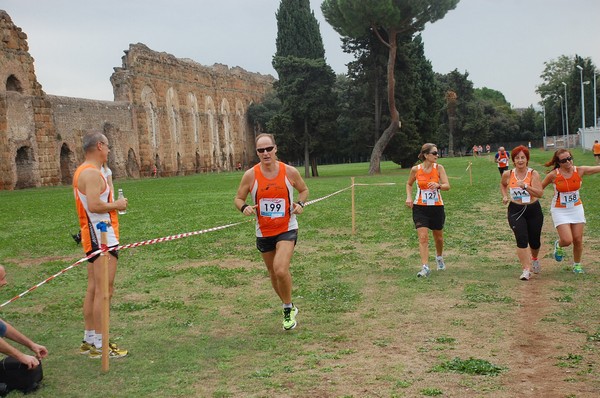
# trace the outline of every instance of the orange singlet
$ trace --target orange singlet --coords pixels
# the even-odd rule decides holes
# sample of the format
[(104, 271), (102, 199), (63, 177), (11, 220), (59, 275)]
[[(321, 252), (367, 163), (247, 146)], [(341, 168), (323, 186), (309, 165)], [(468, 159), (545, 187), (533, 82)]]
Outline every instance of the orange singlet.
[(511, 200), (518, 203), (524, 204), (528, 203), (532, 203), (532, 197), (526, 189), (519, 187), (518, 183), (523, 182), (531, 186), (533, 168), (528, 168), (524, 179), (520, 180), (517, 178), (515, 170), (510, 170), (509, 184), (508, 185)]
[(251, 190), (252, 197), (255, 204), (259, 206), (256, 211), (257, 215), (256, 237), (272, 237), (293, 230), (298, 229), (298, 225), (295, 214), (293, 214), (293, 186), (286, 173), (286, 165), (279, 161), (279, 171), (277, 176), (273, 179), (268, 179), (261, 173), (260, 164), (254, 165), (254, 170), (255, 180)]
[(565, 178), (560, 172), (558, 168), (556, 169), (556, 177), (554, 181), (554, 194), (552, 202), (552, 207), (559, 208), (569, 208), (574, 206), (578, 206), (582, 204), (579, 193), (579, 190), (582, 184), (582, 179), (577, 171), (577, 167), (573, 165), (573, 175), (569, 178)]
[(439, 174), (437, 168), (437, 163), (433, 163), (431, 171), (426, 174), (422, 167), (422, 164), (418, 164), (416, 174), (417, 190), (414, 202), (415, 205), (430, 206), (443, 206), (443, 201), (439, 189), (431, 190), (433, 189), (428, 189), (428, 183), (431, 182), (439, 183)]
[(108, 242), (107, 246), (111, 247), (119, 244), (119, 225), (116, 209), (107, 213), (93, 213), (89, 211), (86, 195), (79, 191), (78, 186), (78, 179), (80, 174), (83, 170), (91, 168), (98, 171), (103, 178), (105, 187), (100, 196), (101, 201), (108, 203), (113, 202), (111, 189), (106, 179), (99, 169), (90, 164), (85, 164), (78, 167), (73, 178), (73, 185), (77, 211), (79, 219), (81, 234), (81, 242), (85, 253), (100, 249), (100, 230), (96, 228), (96, 224), (102, 221), (111, 221), (107, 232)]
[(505, 151), (502, 155), (499, 151), (498, 162), (498, 167), (501, 168), (508, 167), (509, 159), (508, 153)]

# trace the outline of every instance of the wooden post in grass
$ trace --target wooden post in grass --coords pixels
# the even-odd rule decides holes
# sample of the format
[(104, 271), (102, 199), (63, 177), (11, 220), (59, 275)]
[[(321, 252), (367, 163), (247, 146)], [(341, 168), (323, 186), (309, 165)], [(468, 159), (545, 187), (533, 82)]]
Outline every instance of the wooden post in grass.
[(356, 235), (355, 218), (355, 178), (351, 176), (351, 202), (352, 222), (352, 235)]
[(94, 270), (94, 272), (101, 271), (101, 286), (95, 288), (101, 288), (103, 293), (102, 306), (102, 359), (101, 368), (103, 372), (109, 372), (109, 321), (110, 317), (109, 308), (109, 254), (106, 250), (108, 243), (107, 232), (107, 228), (110, 223), (107, 221), (102, 221), (95, 226), (101, 231), (101, 246), (103, 250), (101, 254), (102, 258), (101, 265), (102, 270)]
[(469, 162), (467, 169), (469, 172), (470, 181), (470, 185), (472, 185), (473, 182), (472, 177), (472, 162)]

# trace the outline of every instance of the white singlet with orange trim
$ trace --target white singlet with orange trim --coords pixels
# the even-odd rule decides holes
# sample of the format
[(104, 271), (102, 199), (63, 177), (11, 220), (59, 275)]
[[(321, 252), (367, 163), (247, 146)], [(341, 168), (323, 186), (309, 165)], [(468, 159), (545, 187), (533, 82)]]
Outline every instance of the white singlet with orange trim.
[(106, 179), (100, 170), (90, 164), (86, 164), (78, 167), (73, 178), (73, 187), (81, 233), (81, 242), (85, 253), (100, 248), (101, 240), (101, 232), (96, 226), (99, 222), (108, 220), (110, 224), (107, 231), (107, 246), (111, 247), (119, 244), (119, 225), (116, 209), (107, 213), (96, 213), (90, 212), (88, 207), (87, 196), (78, 190), (78, 181), (80, 174), (83, 170), (90, 169), (97, 170), (104, 180), (105, 187), (100, 196), (100, 200), (106, 203), (113, 202), (111, 189)]

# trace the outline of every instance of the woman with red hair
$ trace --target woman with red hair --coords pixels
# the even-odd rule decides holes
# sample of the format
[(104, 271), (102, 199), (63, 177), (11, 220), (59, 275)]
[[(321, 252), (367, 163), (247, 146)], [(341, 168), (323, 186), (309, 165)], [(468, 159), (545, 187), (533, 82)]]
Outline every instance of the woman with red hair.
[(554, 257), (556, 261), (562, 261), (565, 255), (564, 248), (573, 244), (573, 272), (578, 274), (584, 272), (581, 263), (583, 248), (583, 231), (586, 220), (579, 190), (581, 186), (583, 176), (600, 172), (600, 166), (574, 166), (571, 152), (566, 149), (559, 149), (554, 154), (551, 160), (544, 165), (554, 168), (546, 176), (542, 182), (543, 188), (552, 183), (554, 187), (554, 194), (551, 204), (551, 213), (554, 225), (560, 238), (554, 242)]
[(538, 274), (541, 269), (538, 257), (541, 244), (541, 231), (543, 223), (543, 213), (538, 199), (543, 196), (543, 190), (539, 173), (528, 166), (530, 155), (528, 148), (521, 145), (511, 150), (511, 156), (515, 169), (505, 171), (502, 175), (500, 188), (503, 196), (503, 203), (508, 205), (507, 215), (509, 224), (515, 236), (517, 247), (517, 255), (522, 267), (522, 272), (520, 279), (526, 281), (530, 279), (531, 272)]

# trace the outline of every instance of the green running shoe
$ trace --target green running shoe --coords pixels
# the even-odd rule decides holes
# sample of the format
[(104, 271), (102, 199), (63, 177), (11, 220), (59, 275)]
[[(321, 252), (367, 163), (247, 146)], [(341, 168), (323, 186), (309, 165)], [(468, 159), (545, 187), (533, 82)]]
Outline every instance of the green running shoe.
[(295, 306), (291, 307), (293, 308), (284, 308), (283, 311), (283, 317), (284, 315), (283, 324), (283, 329), (286, 330), (290, 330), (295, 328), (297, 324), (296, 317), (296, 316), (298, 312), (298, 308)]
[(555, 260), (559, 262), (562, 261), (565, 255), (565, 251), (564, 248), (560, 247), (559, 244), (559, 240), (556, 240), (554, 246), (554, 256)]
[(577, 274), (583, 274), (584, 272), (583, 268), (582, 268), (581, 264), (578, 263), (573, 265), (573, 272)]

